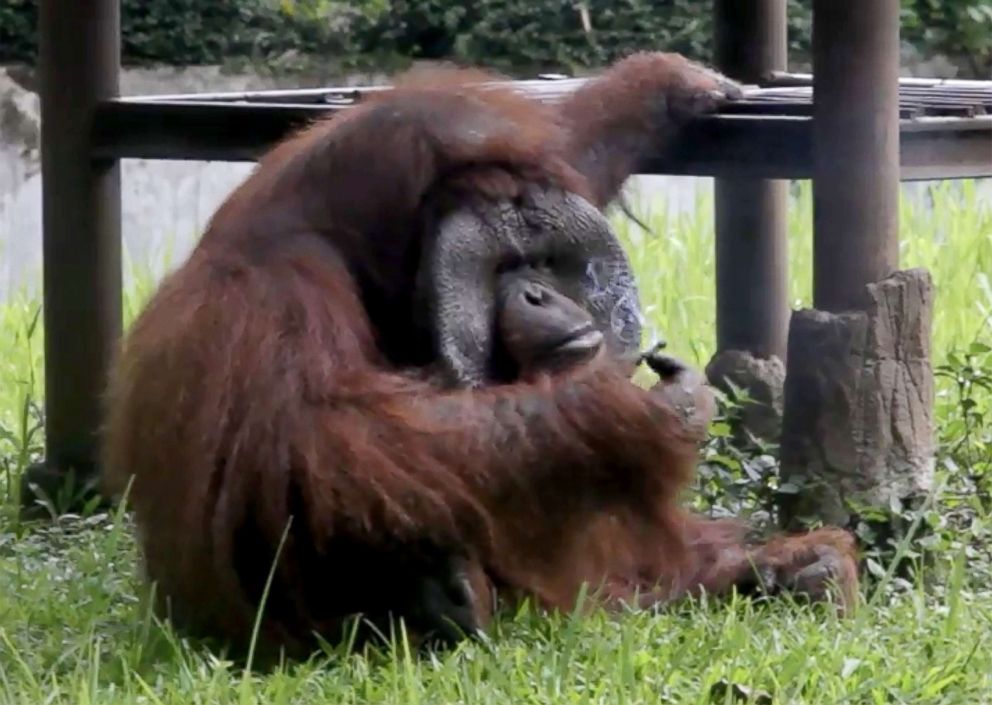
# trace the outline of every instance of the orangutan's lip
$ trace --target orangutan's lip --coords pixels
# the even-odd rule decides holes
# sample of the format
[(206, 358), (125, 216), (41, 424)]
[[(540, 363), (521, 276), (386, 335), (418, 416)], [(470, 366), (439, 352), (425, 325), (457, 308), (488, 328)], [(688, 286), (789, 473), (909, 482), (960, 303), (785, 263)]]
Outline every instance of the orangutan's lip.
[(555, 353), (570, 352), (577, 352), (589, 350), (597, 347), (602, 344), (603, 338), (603, 334), (591, 325), (585, 325), (573, 331), (568, 338), (553, 349)]

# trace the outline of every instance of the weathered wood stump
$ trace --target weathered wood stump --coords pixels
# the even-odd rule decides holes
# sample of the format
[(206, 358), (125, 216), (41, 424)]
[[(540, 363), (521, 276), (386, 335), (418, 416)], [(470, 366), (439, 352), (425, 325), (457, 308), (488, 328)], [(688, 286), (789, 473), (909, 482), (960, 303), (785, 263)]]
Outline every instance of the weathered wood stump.
[(810, 519), (838, 525), (850, 525), (858, 518), (850, 503), (885, 510), (896, 501), (914, 500), (930, 489), (933, 475), (934, 438), (933, 405), (934, 388), (930, 346), (933, 289), (930, 274), (921, 268), (897, 273), (866, 288), (868, 302), (865, 310), (833, 314), (815, 310), (794, 311), (790, 325), (781, 450), (782, 480), (795, 493), (784, 495), (781, 505), (783, 524), (794, 529)]

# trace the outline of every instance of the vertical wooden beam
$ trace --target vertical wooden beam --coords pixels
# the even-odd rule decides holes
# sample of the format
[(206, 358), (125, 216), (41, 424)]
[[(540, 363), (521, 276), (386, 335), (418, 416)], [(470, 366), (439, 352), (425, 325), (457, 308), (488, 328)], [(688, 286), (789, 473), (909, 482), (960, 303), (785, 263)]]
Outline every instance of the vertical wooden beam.
[(73, 4), (55, 0), (41, 0), (39, 13), (41, 113), (41, 134), (45, 356), (46, 462), (26, 478), (50, 488), (71, 469), (80, 480), (91, 479), (95, 469), (97, 429), (101, 419), (100, 400), (110, 357), (122, 329), (121, 286), (121, 225), (119, 164), (115, 161), (95, 161), (89, 156), (92, 122), (98, 102), (118, 95), (120, 55), (120, 0), (79, 0)]
[[(758, 357), (785, 357), (789, 309), (787, 284), (788, 264), (786, 229), (788, 186), (787, 181), (738, 178), (717, 178), (715, 187), (717, 350), (744, 350)], [(746, 82), (758, 82), (773, 70), (787, 70), (787, 0), (715, 0), (716, 66), (729, 77)]]
[(899, 61), (899, 0), (814, 0), (813, 33), (814, 95), (814, 308), (832, 312), (861, 309), (866, 305), (866, 285), (889, 277), (898, 266), (899, 128), (898, 95)]

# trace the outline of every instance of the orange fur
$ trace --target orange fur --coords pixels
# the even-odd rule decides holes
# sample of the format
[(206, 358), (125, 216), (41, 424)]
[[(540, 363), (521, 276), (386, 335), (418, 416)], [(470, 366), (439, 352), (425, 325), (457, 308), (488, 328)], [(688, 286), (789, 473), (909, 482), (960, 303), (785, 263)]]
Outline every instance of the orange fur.
[[(665, 584), (663, 600), (676, 597), (699, 583), (725, 591), (747, 571), (740, 563), (716, 569), (707, 556), (738, 540), (685, 517), (675, 503), (692, 472), (695, 450), (662, 397), (639, 388), (605, 358), (570, 373), (480, 390), (443, 392), (407, 370), (429, 362), (430, 352), (409, 303), (424, 225), (424, 204), (439, 196), (506, 197), (528, 180), (549, 182), (601, 201), (610, 195), (627, 156), (605, 158), (605, 172), (576, 168), (573, 157), (597, 140), (607, 145), (619, 122), (634, 124), (642, 90), (665, 91), (668, 82), (678, 83), (682, 64), (661, 54), (623, 64), (555, 111), (502, 88), (480, 87), (478, 71), (419, 75), (339, 117), (304, 130), (275, 148), (219, 209), (189, 260), (165, 279), (126, 335), (109, 384), (103, 462), (107, 491), (120, 493), (133, 477), (129, 499), (139, 527), (146, 568), (174, 622), (194, 633), (244, 645), (250, 634), (261, 590), (285, 528), (292, 518), (262, 625), (262, 643), (305, 653), (314, 631), (333, 639), (349, 612), (386, 610), (423, 545), (466, 555), (477, 596), (491, 584), (505, 595), (532, 595), (547, 607), (570, 607), (584, 582), (612, 584), (616, 598), (628, 598), (633, 587)], [(787, 563), (797, 544), (769, 550)], [(484, 619), (492, 609), (487, 596), (475, 605)]]

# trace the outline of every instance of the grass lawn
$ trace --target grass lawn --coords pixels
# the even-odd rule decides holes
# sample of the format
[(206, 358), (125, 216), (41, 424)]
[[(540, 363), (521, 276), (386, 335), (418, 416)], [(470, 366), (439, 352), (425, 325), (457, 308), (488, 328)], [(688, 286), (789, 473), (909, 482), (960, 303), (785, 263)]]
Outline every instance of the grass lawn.
[[(0, 703), (176, 703), (428, 704), (483, 703), (984, 703), (992, 703), (992, 503), (991, 358), (986, 348), (992, 339), (992, 209), (978, 205), (973, 182), (940, 184), (932, 193), (932, 209), (906, 199), (902, 212), (902, 267), (927, 266), (938, 288), (934, 326), (935, 364), (947, 371), (938, 386), (939, 491), (918, 518), (928, 531), (896, 552), (917, 568), (897, 576), (883, 554), (870, 562), (863, 606), (853, 618), (841, 622), (820, 609), (779, 602), (762, 604), (739, 601), (689, 604), (655, 614), (633, 613), (619, 618), (509, 615), (496, 626), (488, 643), (467, 644), (444, 656), (412, 657), (402, 646), (361, 655), (327, 654), (265, 674), (247, 672), (186, 643), (149, 616), (136, 571), (137, 557), (125, 516), (70, 517), (47, 526), (20, 526), (12, 509), (22, 467), (40, 454), (42, 442), (37, 401), (43, 397), (42, 334), (37, 301), (22, 297), (0, 304)], [(651, 334), (663, 335), (675, 354), (703, 365), (714, 347), (712, 215), (708, 198), (693, 213), (675, 217), (659, 202), (643, 215), (655, 235), (621, 224), (640, 282)], [(806, 184), (796, 192), (791, 211), (791, 296), (796, 306), (809, 305), (811, 194)], [(131, 317), (155, 281), (138, 271), (127, 287), (127, 312)], [(933, 559), (923, 568), (914, 560), (924, 548)]]

